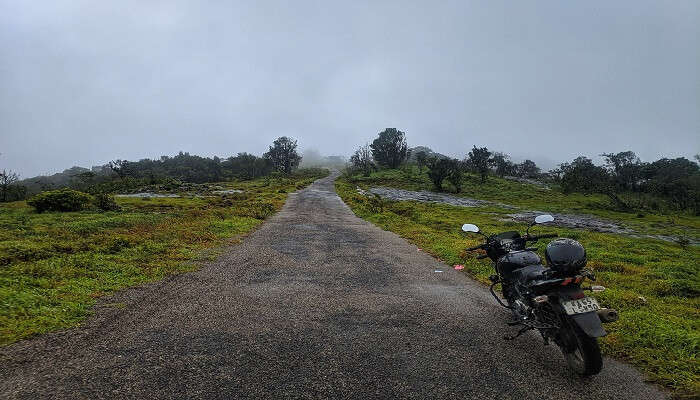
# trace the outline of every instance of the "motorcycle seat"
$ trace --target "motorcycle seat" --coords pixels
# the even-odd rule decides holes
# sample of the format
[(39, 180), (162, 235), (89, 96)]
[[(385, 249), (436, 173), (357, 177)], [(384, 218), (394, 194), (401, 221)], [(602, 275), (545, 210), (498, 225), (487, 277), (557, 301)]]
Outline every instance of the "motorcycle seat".
[(531, 265), (512, 271), (513, 278), (521, 282), (525, 283), (536, 280), (540, 280), (544, 279), (544, 273), (547, 269), (541, 265)]

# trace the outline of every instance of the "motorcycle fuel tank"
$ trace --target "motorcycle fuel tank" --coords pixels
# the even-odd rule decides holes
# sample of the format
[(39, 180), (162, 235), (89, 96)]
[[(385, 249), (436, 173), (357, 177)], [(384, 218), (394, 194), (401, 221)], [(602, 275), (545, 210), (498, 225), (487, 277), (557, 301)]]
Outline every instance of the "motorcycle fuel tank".
[(537, 265), (541, 263), (541, 259), (535, 252), (523, 250), (525, 251), (519, 251), (511, 252), (498, 259), (497, 266), (500, 273), (504, 275), (509, 275), (513, 270), (532, 265)]

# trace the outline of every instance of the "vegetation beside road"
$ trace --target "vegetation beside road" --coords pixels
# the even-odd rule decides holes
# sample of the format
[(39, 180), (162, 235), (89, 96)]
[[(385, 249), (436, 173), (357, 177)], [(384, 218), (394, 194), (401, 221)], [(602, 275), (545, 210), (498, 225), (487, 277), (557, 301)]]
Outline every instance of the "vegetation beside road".
[[(578, 239), (588, 250), (590, 268), (596, 272), (598, 282), (608, 290), (596, 294), (602, 305), (620, 310), (620, 321), (605, 326), (610, 334), (602, 340), (603, 351), (609, 356), (628, 361), (646, 373), (652, 381), (671, 388), (677, 396), (700, 394), (700, 364), (696, 358), (700, 348), (700, 247), (652, 239), (544, 226), (535, 228), (539, 232), (557, 232), (560, 236)], [(415, 190), (431, 190), (432, 184), (426, 173), (413, 165), (399, 169), (386, 169), (364, 176), (360, 174), (342, 177), (335, 183), (338, 193), (357, 215), (400, 235), (449, 265), (463, 264), (467, 273), (485, 284), (492, 273), (491, 261), (474, 259), (475, 254), (466, 254), (465, 248), (479, 243), (480, 238), (463, 234), (459, 228), (466, 222), (475, 223), (486, 232), (499, 232), (509, 230), (524, 230), (526, 224), (502, 220), (514, 210), (492, 206), (468, 208), (442, 204), (407, 201), (391, 202), (358, 193), (357, 187), (366, 190), (371, 187), (384, 186)], [(480, 175), (464, 174), (459, 195), (509, 204), (529, 210), (596, 215), (610, 219), (644, 233), (683, 236), (697, 239), (700, 231), (700, 218), (681, 213), (669, 214), (626, 213), (610, 209), (608, 199), (603, 195), (564, 194), (558, 191), (492, 177), (482, 185)], [(543, 240), (536, 245), (542, 251), (548, 241)]]
[(36, 212), (23, 201), (0, 204), (0, 345), (5, 345), (30, 336), (76, 325), (88, 315), (97, 298), (115, 290), (157, 280), (169, 275), (194, 270), (198, 262), (216, 254), (207, 250), (234, 241), (251, 231), (282, 206), (288, 193), (302, 188), (326, 174), (325, 169), (298, 170), (290, 175), (273, 175), (253, 180), (218, 183), (217, 189), (238, 189), (244, 192), (220, 195), (201, 193), (197, 196), (185, 194), (177, 198), (116, 198), (122, 211), (101, 212), (97, 209), (74, 212)]

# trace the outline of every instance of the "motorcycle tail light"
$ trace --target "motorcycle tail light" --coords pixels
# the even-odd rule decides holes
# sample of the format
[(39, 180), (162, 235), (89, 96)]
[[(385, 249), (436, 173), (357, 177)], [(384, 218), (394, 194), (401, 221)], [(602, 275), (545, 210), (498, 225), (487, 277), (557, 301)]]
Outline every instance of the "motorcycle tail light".
[(548, 301), (548, 296), (546, 295), (542, 295), (538, 296), (537, 296), (533, 299), (536, 303), (540, 304)]

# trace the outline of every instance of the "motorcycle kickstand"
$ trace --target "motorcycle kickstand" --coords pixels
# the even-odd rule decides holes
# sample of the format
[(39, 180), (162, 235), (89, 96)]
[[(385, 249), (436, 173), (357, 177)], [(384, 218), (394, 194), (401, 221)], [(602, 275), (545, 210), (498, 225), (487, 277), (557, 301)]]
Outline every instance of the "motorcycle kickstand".
[(534, 329), (534, 327), (529, 326), (525, 326), (519, 330), (517, 334), (513, 336), (506, 335), (502, 338), (505, 340), (513, 340), (517, 338), (527, 331)]

